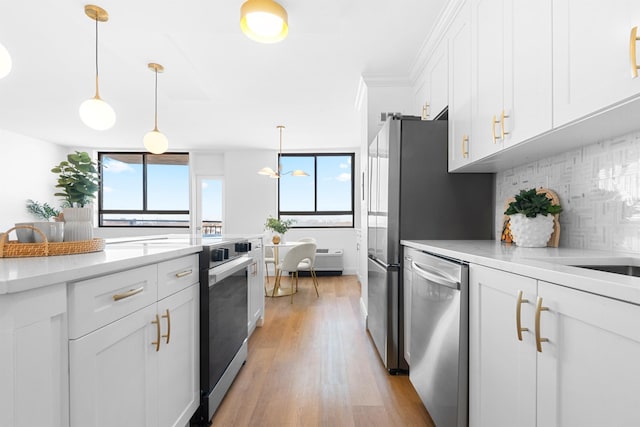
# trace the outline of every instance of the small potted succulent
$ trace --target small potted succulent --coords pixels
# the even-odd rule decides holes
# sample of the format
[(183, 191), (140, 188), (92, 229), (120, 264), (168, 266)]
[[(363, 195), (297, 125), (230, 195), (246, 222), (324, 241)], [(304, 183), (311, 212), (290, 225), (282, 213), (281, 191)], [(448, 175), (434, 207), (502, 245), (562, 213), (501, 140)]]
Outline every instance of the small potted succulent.
[(273, 232), (272, 243), (276, 244), (280, 243), (282, 237), (288, 230), (295, 221), (290, 219), (288, 220), (283, 220), (269, 216), (264, 226), (266, 230), (270, 230)]
[(93, 227), (92, 220), (93, 210), (89, 205), (95, 199), (95, 195), (99, 188), (99, 178), (97, 165), (87, 152), (76, 151), (67, 156), (67, 160), (52, 168), (51, 172), (58, 174), (58, 183), (56, 187), (62, 190), (54, 195), (62, 197), (68, 207), (64, 208), (63, 214), (65, 223), (64, 241), (90, 240), (93, 236)]
[(539, 192), (534, 188), (527, 190), (522, 190), (515, 196), (515, 200), (510, 203), (504, 213), (509, 216), (509, 226), (514, 241), (518, 246), (531, 247), (545, 247), (553, 231), (554, 223), (554, 215), (559, 214), (562, 210), (561, 205), (554, 205), (544, 192)]

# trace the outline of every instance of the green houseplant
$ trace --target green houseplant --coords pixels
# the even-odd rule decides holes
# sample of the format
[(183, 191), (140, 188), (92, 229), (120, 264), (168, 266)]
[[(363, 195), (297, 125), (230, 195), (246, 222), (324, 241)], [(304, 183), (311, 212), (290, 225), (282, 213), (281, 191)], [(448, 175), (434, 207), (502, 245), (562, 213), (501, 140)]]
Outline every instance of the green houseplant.
[(29, 199), (28, 198), (26, 206), (27, 211), (38, 218), (43, 220), (48, 221), (59, 216), (61, 212), (59, 209), (54, 208), (47, 203), (42, 203)]
[(274, 234), (272, 240), (274, 244), (278, 244), (281, 240), (280, 235), (284, 235), (295, 221), (290, 219), (288, 220), (283, 220), (269, 216), (264, 226), (266, 230), (271, 230)]
[(515, 200), (510, 202), (504, 213), (509, 216), (509, 224), (513, 239), (518, 246), (531, 247), (545, 247), (553, 231), (554, 225), (554, 215), (559, 214), (562, 210), (561, 206), (553, 203), (544, 192), (534, 188), (527, 190), (522, 190), (515, 196)]
[(63, 198), (65, 203), (68, 207), (64, 208), (63, 214), (65, 223), (64, 241), (90, 240), (93, 236), (93, 210), (89, 205), (95, 199), (95, 195), (99, 188), (99, 178), (97, 164), (86, 152), (76, 152), (67, 155), (67, 160), (52, 168), (51, 172), (58, 174), (58, 183), (55, 187), (62, 189), (54, 195)]

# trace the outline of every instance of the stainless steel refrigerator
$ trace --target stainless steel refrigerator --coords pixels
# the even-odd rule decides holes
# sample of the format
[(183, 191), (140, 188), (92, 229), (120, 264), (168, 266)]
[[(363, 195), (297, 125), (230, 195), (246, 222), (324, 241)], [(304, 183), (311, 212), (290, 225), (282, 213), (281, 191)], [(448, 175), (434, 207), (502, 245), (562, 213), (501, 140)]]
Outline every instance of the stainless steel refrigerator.
[(494, 209), (494, 174), (450, 174), (447, 169), (448, 135), (446, 120), (424, 121), (411, 117), (393, 117), (388, 119), (369, 146), (368, 161), (368, 303), (367, 328), (385, 367), (391, 374), (405, 371), (409, 368), (404, 358), (404, 340), (401, 249), (400, 239), (493, 239)]

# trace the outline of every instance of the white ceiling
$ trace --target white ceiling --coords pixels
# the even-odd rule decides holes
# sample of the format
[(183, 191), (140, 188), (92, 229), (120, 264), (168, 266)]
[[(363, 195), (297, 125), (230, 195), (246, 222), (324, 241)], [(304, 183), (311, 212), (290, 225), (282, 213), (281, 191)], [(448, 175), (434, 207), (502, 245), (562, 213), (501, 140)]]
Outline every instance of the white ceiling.
[(117, 122), (112, 129), (102, 132), (89, 129), (79, 119), (78, 108), (82, 101), (94, 96), (94, 22), (83, 13), (86, 2), (74, 0), (37, 0), (33, 2), (4, 0), (0, 12), (0, 42), (10, 51), (13, 61), (12, 73), (0, 81), (0, 128), (64, 145), (114, 149), (142, 149), (142, 136), (153, 127), (154, 74), (147, 68), (147, 62), (157, 62), (165, 66), (165, 73), (158, 76), (159, 128), (169, 139), (170, 149), (221, 150), (232, 148), (278, 149), (278, 123), (286, 126), (283, 138), (284, 150), (357, 147), (360, 142), (360, 127), (354, 105), (360, 76), (365, 75), (407, 78), (419, 51), (447, 0), (365, 0), (279, 1), (289, 13), (289, 36), (279, 44), (260, 44), (249, 39), (239, 30), (239, 9), (244, 0), (105, 0), (95, 3), (109, 11), (109, 22), (99, 24), (100, 95), (116, 110)]

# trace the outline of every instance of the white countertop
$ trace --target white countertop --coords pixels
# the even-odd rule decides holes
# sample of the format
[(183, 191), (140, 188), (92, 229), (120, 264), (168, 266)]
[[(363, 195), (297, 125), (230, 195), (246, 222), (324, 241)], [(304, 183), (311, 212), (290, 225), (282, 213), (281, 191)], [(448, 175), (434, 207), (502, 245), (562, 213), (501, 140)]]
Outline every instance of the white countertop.
[(572, 288), (629, 302), (640, 305), (640, 278), (576, 267), (571, 265), (640, 265), (640, 254), (622, 252), (564, 248), (526, 248), (504, 244), (498, 241), (432, 240), (402, 240), (402, 244), (417, 249), (521, 275)]

